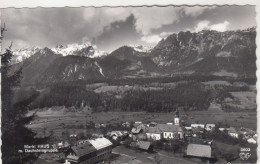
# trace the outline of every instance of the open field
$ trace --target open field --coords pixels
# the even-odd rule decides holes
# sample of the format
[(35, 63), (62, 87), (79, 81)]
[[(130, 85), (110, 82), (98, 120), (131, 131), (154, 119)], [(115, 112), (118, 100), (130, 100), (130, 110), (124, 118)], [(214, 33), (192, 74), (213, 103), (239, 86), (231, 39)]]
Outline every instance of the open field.
[(256, 115), (256, 111), (240, 112), (227, 112), (215, 111), (217, 112), (211, 111), (193, 111), (187, 113), (188, 117), (187, 122), (188, 124), (193, 123), (197, 123), (195, 122), (202, 123), (216, 123), (220, 122), (224, 124), (229, 124), (230, 126), (237, 127), (243, 127), (256, 129), (257, 118)]

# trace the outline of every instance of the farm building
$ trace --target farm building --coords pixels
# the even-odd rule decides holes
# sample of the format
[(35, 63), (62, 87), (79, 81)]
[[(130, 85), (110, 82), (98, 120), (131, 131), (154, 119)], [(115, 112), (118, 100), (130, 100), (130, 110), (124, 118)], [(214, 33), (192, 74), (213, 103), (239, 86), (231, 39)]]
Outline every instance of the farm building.
[(206, 158), (211, 158), (211, 147), (209, 145), (193, 144), (189, 144), (187, 148), (187, 152), (186, 155), (189, 156), (193, 157)]
[(75, 146), (74, 146), (67, 150), (65, 164), (79, 164), (77, 163), (90, 164), (107, 159), (111, 154), (112, 152), (112, 144), (108, 139), (104, 138), (97, 138), (99, 139), (89, 140), (83, 144), (82, 144)]

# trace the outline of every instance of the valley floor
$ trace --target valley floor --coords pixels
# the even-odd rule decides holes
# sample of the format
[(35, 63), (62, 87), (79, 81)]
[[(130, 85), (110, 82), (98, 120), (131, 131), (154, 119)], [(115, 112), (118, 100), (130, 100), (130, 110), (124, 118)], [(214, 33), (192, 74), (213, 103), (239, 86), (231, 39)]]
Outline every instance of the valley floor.
[[(95, 124), (96, 123), (103, 124), (120, 125), (124, 122), (136, 122), (134, 121), (150, 122), (165, 123), (173, 121), (174, 115), (173, 113), (157, 113), (135, 112), (102, 112), (98, 113), (80, 112), (66, 112), (66, 108), (62, 107), (54, 107), (47, 109), (29, 111), (28, 115), (36, 113), (36, 118), (27, 126), (35, 132), (40, 136), (45, 135), (52, 133), (58, 138), (62, 136), (62, 133), (66, 132), (73, 133), (89, 133), (88, 129), (84, 128), (91, 122)], [(220, 122), (225, 124), (226, 123), (234, 127), (241, 127), (256, 129), (256, 124), (257, 120), (256, 115), (256, 111), (241, 112), (207, 111), (190, 111), (183, 114), (182, 118), (187, 124), (194, 123), (218, 123)]]

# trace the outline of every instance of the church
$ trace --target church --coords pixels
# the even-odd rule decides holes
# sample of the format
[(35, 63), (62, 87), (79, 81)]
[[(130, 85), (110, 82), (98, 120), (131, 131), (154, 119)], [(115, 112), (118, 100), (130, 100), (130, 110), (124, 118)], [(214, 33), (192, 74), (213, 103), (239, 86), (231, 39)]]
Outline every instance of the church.
[(180, 120), (178, 114), (176, 114), (174, 118), (174, 125), (173, 123), (161, 124), (156, 124), (156, 125), (152, 127), (148, 127), (146, 134), (148, 139), (156, 140), (167, 139), (183, 139), (184, 133), (180, 125)]

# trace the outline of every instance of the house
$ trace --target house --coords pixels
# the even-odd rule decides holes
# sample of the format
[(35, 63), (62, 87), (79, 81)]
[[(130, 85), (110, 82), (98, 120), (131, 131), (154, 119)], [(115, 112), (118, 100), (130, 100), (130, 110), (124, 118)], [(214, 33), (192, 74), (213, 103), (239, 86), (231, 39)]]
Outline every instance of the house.
[(189, 131), (193, 130), (192, 129), (192, 127), (190, 127), (186, 126), (185, 129)]
[(257, 143), (255, 139), (254, 138), (250, 138), (246, 141), (249, 143), (256, 144)]
[(245, 128), (241, 128), (240, 131), (242, 134), (252, 136), (256, 134), (255, 131), (251, 130), (253, 129)]
[(138, 141), (136, 144), (137, 148), (138, 148), (145, 151), (149, 152), (153, 152), (153, 147), (149, 141)]
[(211, 158), (211, 151), (212, 151), (210, 146), (209, 145), (193, 144), (189, 144), (187, 148), (187, 150), (186, 155), (189, 156), (194, 157), (207, 158)]
[(110, 136), (116, 136), (120, 137), (124, 135), (124, 132), (120, 131), (111, 131), (110, 134)]
[(141, 133), (137, 135), (136, 136), (136, 137), (132, 139), (134, 139), (140, 141), (147, 140), (147, 136), (146, 133)]
[(70, 134), (70, 137), (73, 138), (77, 138), (77, 134)]
[(57, 144), (57, 145), (59, 149), (69, 147), (71, 145), (69, 143), (65, 141), (66, 142), (61, 142)]
[(143, 124), (138, 124), (140, 125), (136, 126), (136, 128), (141, 129), (146, 129), (147, 126)]
[(77, 142), (77, 145), (81, 145), (87, 143), (89, 141), (87, 140), (81, 140)]
[(131, 132), (134, 134), (138, 134), (144, 131), (142, 130), (144, 129), (138, 128), (132, 128)]
[(201, 128), (193, 128), (191, 132), (192, 136), (192, 137), (196, 137), (201, 135)]
[(97, 123), (95, 123), (95, 128), (100, 128), (101, 126), (101, 124)]
[(99, 133), (92, 133), (92, 137), (95, 138), (99, 138), (104, 137), (104, 135)]
[(83, 144), (80, 144), (76, 146), (74, 146), (67, 150), (65, 154), (66, 156), (65, 164), (70, 164), (85, 163), (90, 164), (105, 160), (112, 154), (112, 144), (108, 139), (104, 138), (97, 138), (99, 139), (89, 140)]
[(149, 127), (153, 127), (157, 125), (157, 123), (156, 122), (152, 122), (148, 124)]
[(134, 122), (133, 126), (135, 127), (139, 127), (137, 126), (142, 125), (142, 122), (141, 121), (137, 121), (135, 122)]
[(204, 130), (205, 126), (204, 124), (191, 124), (191, 127), (194, 128), (203, 128)]
[(185, 137), (191, 137), (192, 135), (192, 131), (186, 131), (185, 133)]
[(128, 122), (126, 122), (121, 125), (124, 127), (130, 127), (132, 125)]
[(148, 139), (157, 140), (161, 140), (162, 138), (162, 132), (158, 132), (154, 131), (150, 132), (148, 131), (146, 134)]
[(148, 127), (146, 133), (147, 137), (150, 139), (157, 140), (161, 140), (162, 138), (167, 139), (183, 139), (183, 131), (179, 125), (174, 125), (162, 124), (158, 124), (154, 127)]
[(112, 137), (113, 140), (116, 140), (125, 135), (127, 135), (122, 131), (110, 131), (112, 132), (108, 132), (107, 135), (107, 136)]
[(228, 135), (234, 138), (238, 138), (239, 136), (238, 132), (234, 129), (236, 128), (230, 127), (232, 128), (228, 128)]
[(215, 128), (215, 124), (206, 124), (205, 130), (207, 131), (211, 131)]
[(64, 142), (62, 141), (56, 144), (53, 144), (52, 147), (54, 149), (60, 149), (67, 148), (71, 145), (66, 141)]
[(134, 134), (138, 134), (146, 130), (147, 128), (144, 124), (140, 124), (132, 128), (131, 132)]
[(69, 140), (73, 142), (75, 142), (76, 141), (78, 137), (77, 134), (72, 134), (68, 137), (70, 137)]
[(225, 128), (219, 128), (219, 131), (223, 131), (227, 129)]

